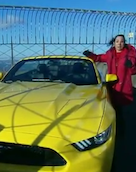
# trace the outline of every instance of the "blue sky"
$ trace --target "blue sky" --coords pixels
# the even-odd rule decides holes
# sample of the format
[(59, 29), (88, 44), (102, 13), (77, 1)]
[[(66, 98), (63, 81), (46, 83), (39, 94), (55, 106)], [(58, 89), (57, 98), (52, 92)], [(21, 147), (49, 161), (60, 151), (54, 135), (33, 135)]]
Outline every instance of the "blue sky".
[(136, 12), (136, 0), (13, 0), (0, 0), (0, 5), (7, 5), (24, 6), (35, 6), (42, 7), (67, 8), (77, 8), (82, 9), (99, 10), (113, 11), (130, 12)]

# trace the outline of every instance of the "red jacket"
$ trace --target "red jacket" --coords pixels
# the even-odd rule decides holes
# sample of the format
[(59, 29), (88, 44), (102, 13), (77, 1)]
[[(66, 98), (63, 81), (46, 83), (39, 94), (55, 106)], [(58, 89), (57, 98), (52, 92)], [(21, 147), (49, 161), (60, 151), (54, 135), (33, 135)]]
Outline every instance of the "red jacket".
[[(132, 84), (131, 75), (136, 74), (136, 49), (132, 46), (127, 44), (128, 48), (124, 48), (122, 52), (121, 51), (121, 56), (117, 59), (115, 48), (112, 48), (107, 51), (106, 54), (102, 54), (98, 55), (92, 53), (92, 55), (88, 57), (92, 59), (96, 62), (107, 62), (108, 72), (110, 74), (116, 74), (118, 77), (118, 81), (112, 88), (112, 94), (114, 102), (115, 103), (118, 105), (123, 105), (131, 103), (133, 100), (133, 89)], [(125, 66), (126, 59), (127, 59), (131, 60), (132, 64), (132, 66), (133, 67), (129, 68)]]

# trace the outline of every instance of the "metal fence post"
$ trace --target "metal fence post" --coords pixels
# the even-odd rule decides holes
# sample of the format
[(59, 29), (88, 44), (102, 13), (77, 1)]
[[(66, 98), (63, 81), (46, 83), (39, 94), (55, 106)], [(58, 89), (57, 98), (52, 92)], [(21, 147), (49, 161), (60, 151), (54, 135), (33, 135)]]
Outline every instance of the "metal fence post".
[(65, 43), (65, 55), (67, 55), (67, 43)]
[(44, 39), (43, 40), (43, 56), (45, 56), (45, 51), (46, 51)]
[(11, 66), (15, 65), (14, 64), (14, 47), (13, 42), (11, 37)]

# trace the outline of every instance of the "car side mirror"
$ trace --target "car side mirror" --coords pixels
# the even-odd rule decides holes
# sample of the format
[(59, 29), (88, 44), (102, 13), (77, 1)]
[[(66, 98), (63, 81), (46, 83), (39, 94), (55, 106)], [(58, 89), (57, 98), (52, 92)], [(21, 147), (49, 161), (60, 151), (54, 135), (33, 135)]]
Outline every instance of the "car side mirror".
[(3, 72), (0, 72), (0, 81), (2, 79), (4, 75)]
[(106, 78), (105, 82), (107, 83), (112, 82), (116, 82), (118, 79), (117, 75), (115, 74), (106, 74)]
[(118, 78), (116, 74), (106, 74), (105, 79), (105, 81), (101, 82), (105, 85), (110, 84), (114, 85), (118, 80)]

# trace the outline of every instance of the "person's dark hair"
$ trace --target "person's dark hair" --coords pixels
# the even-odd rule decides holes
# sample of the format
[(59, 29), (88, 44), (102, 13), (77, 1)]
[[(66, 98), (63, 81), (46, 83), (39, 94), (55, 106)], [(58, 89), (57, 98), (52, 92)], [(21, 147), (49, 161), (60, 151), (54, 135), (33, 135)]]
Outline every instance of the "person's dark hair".
[(127, 47), (125, 36), (123, 34), (119, 34), (117, 35), (110, 40), (108, 44), (109, 46), (113, 46), (114, 43), (117, 37), (119, 36), (123, 37), (124, 41), (125, 47)]

